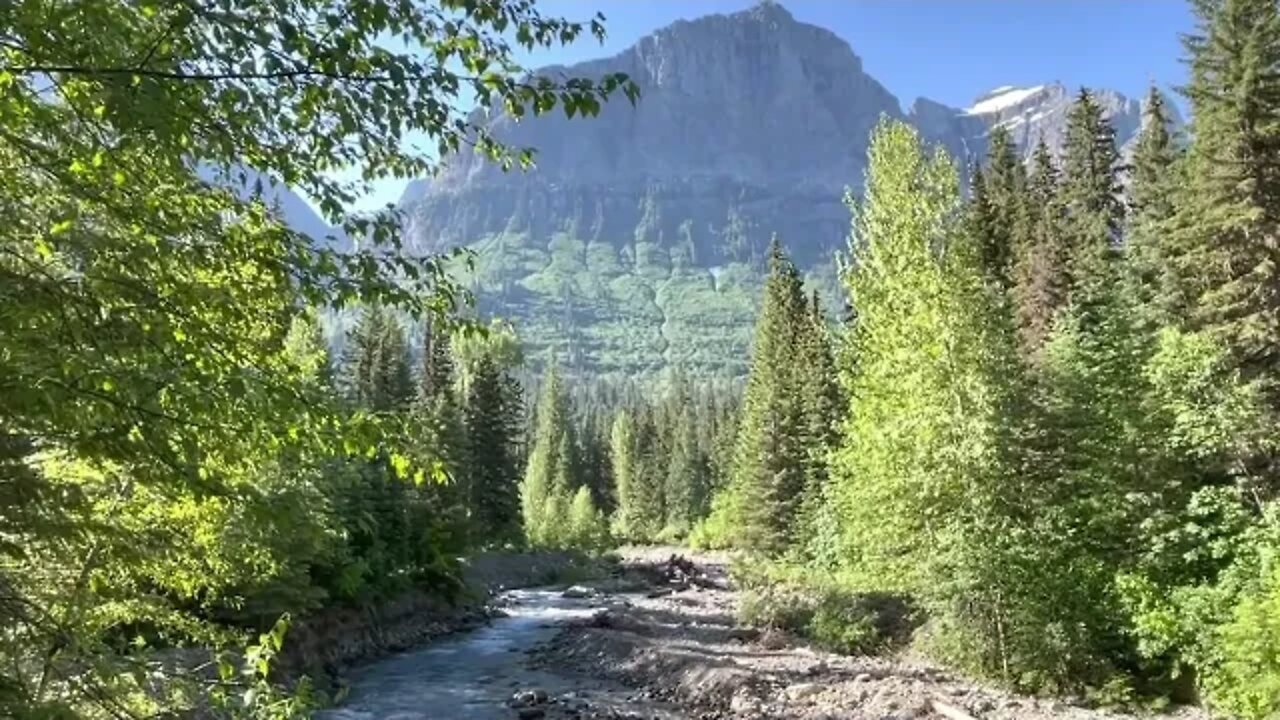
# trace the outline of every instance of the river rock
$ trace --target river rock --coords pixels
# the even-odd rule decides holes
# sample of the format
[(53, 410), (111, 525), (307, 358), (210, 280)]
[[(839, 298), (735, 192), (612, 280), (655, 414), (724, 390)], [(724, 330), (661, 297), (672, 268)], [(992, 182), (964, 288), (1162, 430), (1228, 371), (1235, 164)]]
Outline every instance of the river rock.
[(811, 677), (822, 675), (828, 672), (830, 668), (827, 662), (822, 660), (820, 660), (805, 669), (804, 674)]
[(731, 712), (738, 716), (749, 716), (758, 713), (760, 709), (760, 701), (745, 690), (740, 690), (731, 697), (729, 705)]
[(535, 688), (516, 692), (512, 697), (509, 704), (513, 707), (518, 708), (526, 708), (541, 705), (547, 703), (549, 698), (548, 693), (544, 690), (540, 688)]
[(809, 699), (821, 693), (824, 687), (816, 683), (799, 683), (788, 686), (784, 691), (789, 700), (796, 701)]
[(594, 597), (598, 594), (598, 591), (592, 588), (578, 585), (575, 585), (568, 588), (562, 593), (562, 597), (570, 599), (586, 599)]

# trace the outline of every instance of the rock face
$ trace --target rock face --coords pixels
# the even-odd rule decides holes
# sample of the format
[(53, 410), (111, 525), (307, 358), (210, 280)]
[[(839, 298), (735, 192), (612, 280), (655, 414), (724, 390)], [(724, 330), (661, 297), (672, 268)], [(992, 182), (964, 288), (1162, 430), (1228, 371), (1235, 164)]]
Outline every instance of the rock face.
[[(922, 98), (916, 101), (910, 119), (927, 139), (943, 145), (956, 158), (973, 159), (985, 152), (987, 135), (997, 126), (1005, 128), (1027, 157), (1041, 138), (1056, 153), (1064, 143), (1069, 109), (1079, 93), (1057, 82), (1028, 88), (999, 87), (981, 96), (967, 109), (953, 109)], [(1117, 142), (1127, 156), (1141, 127), (1143, 112), (1142, 103), (1111, 90), (1093, 90), (1095, 98), (1115, 130)], [(1176, 114), (1176, 106), (1170, 101), (1165, 106)], [(1173, 125), (1181, 126), (1183, 120), (1175, 115)]]
[[(845, 245), (851, 215), (841, 200), (845, 189), (862, 185), (869, 133), (882, 116), (907, 120), (963, 163), (984, 154), (990, 129), (1002, 124), (1026, 147), (1043, 135), (1052, 147), (1060, 144), (1072, 92), (1059, 85), (997, 89), (962, 110), (921, 98), (904, 114), (896, 97), (864, 71), (861, 60), (844, 41), (826, 29), (798, 22), (776, 2), (764, 2), (746, 11), (679, 22), (653, 33), (617, 56), (568, 67), (544, 68), (542, 74), (592, 77), (621, 70), (638, 83), (642, 97), (634, 108), (622, 98), (606, 104), (598, 118), (567, 120), (561, 112), (520, 121), (499, 114), (486, 122), (495, 135), (513, 145), (538, 149), (535, 171), (505, 173), (469, 153), (453, 157), (435, 179), (411, 182), (400, 201), (409, 218), (405, 240), (408, 250), (428, 253), (466, 244), (477, 251), (475, 269), (462, 275), (479, 296), (481, 309), (516, 319), (536, 366), (554, 352), (562, 365), (590, 372), (644, 373), (679, 364), (692, 373), (744, 373), (767, 244), (776, 233), (835, 312), (841, 308), (831, 257)], [(1140, 118), (1139, 104), (1113, 92), (1099, 93), (1123, 144), (1135, 134)]]

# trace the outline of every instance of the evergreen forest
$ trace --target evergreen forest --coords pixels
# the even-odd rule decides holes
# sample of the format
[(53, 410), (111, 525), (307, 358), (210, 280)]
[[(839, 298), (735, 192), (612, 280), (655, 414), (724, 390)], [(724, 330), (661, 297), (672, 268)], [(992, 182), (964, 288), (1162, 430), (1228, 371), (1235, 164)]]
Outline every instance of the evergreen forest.
[[(782, 626), (824, 648), (854, 654), (909, 652), (1004, 688), (1133, 709), (1196, 703), (1219, 717), (1280, 718), (1280, 108), (1280, 8), (1274, 0), (1192, 0), (1199, 26), (1184, 39), (1190, 126), (1175, 131), (1164, 96), (1152, 87), (1133, 156), (1123, 157), (1103, 108), (1087, 88), (1074, 99), (1061, 153), (1041, 142), (1025, 163), (1009, 134), (997, 127), (983, 162), (965, 168), (905, 123), (884, 118), (873, 132), (861, 190), (846, 193), (850, 224), (835, 298), (808, 286), (787, 249), (804, 238), (774, 238), (745, 377), (693, 377), (672, 366), (658, 378), (580, 377), (549, 356), (539, 377), (528, 371), (519, 325), (482, 314), (448, 270), (468, 261), (467, 251), (423, 256), (400, 252), (397, 209), (348, 216), (343, 210), (371, 180), (429, 174), (448, 153), (473, 150), (515, 173), (535, 160), (534, 150), (503, 145), (463, 105), (529, 115), (557, 112), (589, 124), (604, 104), (644, 102), (627, 76), (531, 80), (513, 53), (604, 34), (603, 17), (578, 23), (543, 15), (531, 0), (207, 0), (21, 0), (0, 4), (0, 550), (0, 716), (26, 720), (158, 718), (302, 718), (338, 698), (317, 680), (282, 670), (293, 627), (337, 610), (368, 612), (412, 593), (463, 603), (466, 559), (480, 553), (564, 553), (595, 558), (628, 544), (731, 552), (744, 622)], [(263, 193), (262, 176), (305, 190), (357, 245), (341, 252), (285, 226)], [(414, 51), (387, 50), (384, 37), (402, 38)]]

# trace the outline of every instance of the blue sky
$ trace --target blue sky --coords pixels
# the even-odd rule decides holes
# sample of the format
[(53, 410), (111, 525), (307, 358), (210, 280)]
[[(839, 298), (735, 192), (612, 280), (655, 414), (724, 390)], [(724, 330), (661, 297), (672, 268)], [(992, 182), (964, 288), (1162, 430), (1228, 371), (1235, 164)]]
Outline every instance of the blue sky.
[[(1185, 81), (1178, 35), (1193, 28), (1193, 18), (1186, 0), (780, 0), (798, 20), (829, 28), (848, 42), (863, 61), (865, 70), (898, 96), (905, 109), (918, 95), (963, 108), (982, 92), (1001, 85), (1033, 85), (1057, 80), (1071, 87), (1084, 85), (1109, 88), (1139, 96), (1152, 81), (1168, 88)], [(603, 46), (588, 38), (571, 46), (519, 56), (519, 60), (530, 67), (579, 61), (617, 53), (650, 32), (676, 20), (737, 11), (754, 5), (756, 0), (540, 0), (539, 6), (545, 14), (587, 20), (597, 11), (605, 13), (609, 35)], [(396, 201), (405, 181), (379, 181), (373, 194), (358, 205), (362, 210)]]

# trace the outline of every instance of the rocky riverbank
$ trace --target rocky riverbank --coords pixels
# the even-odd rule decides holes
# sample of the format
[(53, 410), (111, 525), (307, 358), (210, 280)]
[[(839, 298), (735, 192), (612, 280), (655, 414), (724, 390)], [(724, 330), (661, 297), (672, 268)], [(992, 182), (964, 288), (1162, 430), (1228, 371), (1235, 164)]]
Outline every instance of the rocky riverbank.
[[(648, 551), (628, 558), (632, 571), (643, 571), (655, 584), (645, 592), (607, 599), (606, 608), (583, 620), (573, 622), (532, 654), (532, 667), (579, 674), (631, 688), (630, 717), (658, 717), (650, 708), (679, 708), (680, 717), (700, 719), (904, 720), (910, 718), (944, 718), (950, 720), (1122, 720), (1136, 717), (1049, 700), (1013, 695), (966, 679), (927, 664), (886, 658), (842, 656), (817, 650), (782, 632), (735, 625), (737, 593), (728, 586), (723, 558), (700, 558), (671, 563), (668, 551)], [(607, 712), (596, 715), (579, 703), (549, 704), (544, 717), (618, 717)], [(1158, 717), (1203, 720), (1208, 716), (1197, 709), (1186, 708)]]

